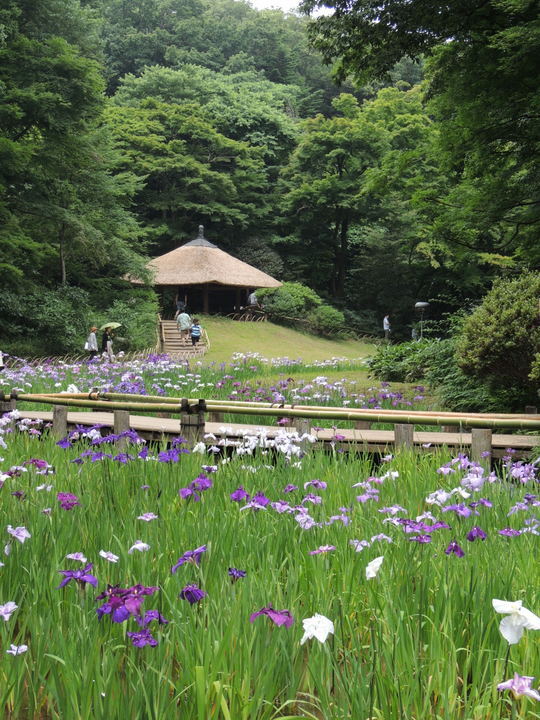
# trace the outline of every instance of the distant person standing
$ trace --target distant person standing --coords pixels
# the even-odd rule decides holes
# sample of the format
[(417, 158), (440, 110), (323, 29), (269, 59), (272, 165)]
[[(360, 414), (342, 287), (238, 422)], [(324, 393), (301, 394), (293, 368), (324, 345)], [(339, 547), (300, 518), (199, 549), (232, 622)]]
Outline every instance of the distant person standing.
[(383, 328), (384, 336), (385, 340), (390, 341), (391, 331), (390, 314), (386, 314), (384, 317), (383, 322)]
[(98, 353), (98, 346), (96, 334), (97, 328), (95, 325), (90, 328), (89, 334), (85, 343), (85, 349), (89, 354), (89, 359), (92, 360), (95, 358)]
[(254, 308), (255, 307), (259, 307), (259, 303), (255, 291), (253, 291), (249, 293), (248, 298), (248, 307)]
[(192, 323), (191, 318), (185, 309), (177, 315), (177, 325), (181, 340), (182, 339), (188, 339), (190, 334), (190, 330)]
[(199, 341), (201, 337), (202, 332), (202, 328), (199, 323), (199, 320), (195, 318), (192, 325), (190, 330), (192, 345), (195, 346)]

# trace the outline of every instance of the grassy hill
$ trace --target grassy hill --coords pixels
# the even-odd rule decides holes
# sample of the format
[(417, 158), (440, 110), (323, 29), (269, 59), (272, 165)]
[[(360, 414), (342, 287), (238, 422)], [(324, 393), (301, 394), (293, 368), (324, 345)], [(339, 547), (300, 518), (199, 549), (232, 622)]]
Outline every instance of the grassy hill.
[(305, 362), (341, 357), (352, 359), (364, 358), (373, 352), (374, 345), (354, 340), (331, 340), (318, 337), (268, 322), (262, 323), (236, 322), (226, 318), (208, 316), (201, 318), (201, 323), (208, 334), (210, 341), (210, 349), (204, 361), (227, 362), (235, 352), (256, 352), (268, 358), (279, 357), (300, 358)]

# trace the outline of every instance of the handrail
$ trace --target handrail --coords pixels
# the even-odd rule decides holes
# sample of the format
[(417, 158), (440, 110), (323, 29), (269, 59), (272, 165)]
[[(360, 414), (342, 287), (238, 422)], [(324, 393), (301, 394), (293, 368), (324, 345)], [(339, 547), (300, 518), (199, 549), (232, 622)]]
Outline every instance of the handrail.
[[(205, 399), (204, 403), (206, 411), (248, 415), (263, 415), (274, 417), (306, 418), (353, 421), (364, 419), (373, 422), (397, 424), (451, 425), (490, 429), (509, 428), (517, 429), (540, 430), (540, 419), (520, 419), (513, 417), (444, 416), (428, 415), (415, 411), (411, 413), (397, 413), (392, 416), (382, 413), (373, 414), (373, 411), (352, 411), (341, 408), (328, 408), (324, 410), (273, 407), (267, 408), (227, 405)], [(91, 399), (92, 395), (100, 396), (96, 393), (89, 393), (86, 400), (58, 396), (18, 393), (7, 395), (0, 393), (0, 400), (10, 400), (76, 407), (98, 408), (105, 410), (118, 410), (164, 412), (181, 414), (195, 411), (199, 403), (191, 405), (186, 398), (176, 405), (166, 402), (123, 402)]]
[[(115, 400), (121, 400), (128, 397), (132, 400), (146, 404), (154, 402), (172, 404), (180, 404), (183, 399), (178, 397), (151, 395), (131, 394), (101, 391), (97, 388), (88, 393), (40, 393), (40, 395), (55, 398), (88, 399), (92, 399)], [(209, 399), (205, 401), (216, 405), (220, 404), (227, 407), (246, 407), (291, 409), (316, 411), (315, 410), (327, 411), (331, 410), (332, 406), (303, 405), (292, 403), (287, 403), (260, 401)], [(511, 418), (528, 420), (532, 419), (530, 414), (522, 413), (481, 413), (473, 412), (467, 414), (467, 417), (492, 418)], [(360, 408), (349, 407), (348, 410), (352, 413), (393, 416), (403, 414), (400, 410), (382, 408), (378, 409)], [(450, 411), (427, 411), (420, 411), (425, 415), (450, 418), (454, 417), (461, 418), (463, 414)], [(197, 403), (199, 398), (187, 398), (188, 403)]]

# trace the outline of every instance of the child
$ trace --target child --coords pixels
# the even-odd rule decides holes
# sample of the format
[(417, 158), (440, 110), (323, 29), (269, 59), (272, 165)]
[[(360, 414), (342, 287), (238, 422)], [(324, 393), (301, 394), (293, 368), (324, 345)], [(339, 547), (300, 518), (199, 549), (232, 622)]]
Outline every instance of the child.
[(199, 320), (195, 318), (191, 327), (190, 331), (191, 335), (192, 345), (195, 346), (199, 341), (202, 333), (202, 329), (199, 323)]

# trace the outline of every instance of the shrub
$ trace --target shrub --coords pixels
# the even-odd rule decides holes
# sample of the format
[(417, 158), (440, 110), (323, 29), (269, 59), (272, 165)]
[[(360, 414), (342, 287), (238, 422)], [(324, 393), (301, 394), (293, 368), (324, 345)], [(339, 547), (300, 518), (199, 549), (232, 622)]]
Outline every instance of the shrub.
[(390, 382), (411, 382), (423, 379), (428, 369), (432, 346), (440, 341), (422, 340), (424, 341), (403, 343), (397, 345), (381, 344), (378, 348), (376, 354), (367, 361), (372, 375), (378, 379)]
[(278, 318), (284, 318), (303, 319), (307, 318), (308, 313), (322, 304), (322, 300), (314, 291), (298, 282), (285, 282), (280, 288), (269, 288), (257, 290), (257, 298), (264, 306), (269, 315)]
[(540, 273), (526, 273), (517, 279), (498, 279), (482, 302), (464, 322), (456, 340), (456, 353), (458, 364), (465, 374), (486, 381), (496, 392), (502, 390), (516, 395), (515, 407), (519, 407), (523, 398), (534, 400), (536, 395), (536, 386), (531, 374), (535, 356), (540, 350), (540, 334), (538, 300), (540, 296)]
[(329, 337), (332, 336), (344, 336), (346, 327), (344, 314), (335, 308), (324, 304), (318, 307), (308, 315), (308, 326), (314, 333)]

